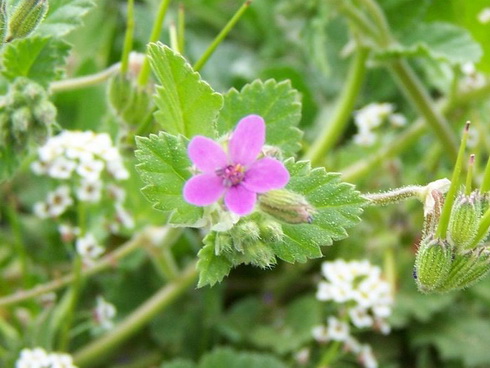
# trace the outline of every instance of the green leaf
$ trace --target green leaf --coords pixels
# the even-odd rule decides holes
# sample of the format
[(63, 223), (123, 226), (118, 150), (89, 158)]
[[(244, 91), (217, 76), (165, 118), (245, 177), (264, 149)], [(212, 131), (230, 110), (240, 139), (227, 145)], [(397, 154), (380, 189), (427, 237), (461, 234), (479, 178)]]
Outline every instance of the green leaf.
[(160, 43), (148, 45), (148, 54), (153, 72), (161, 85), (156, 87), (155, 103), (159, 110), (155, 114), (156, 120), (161, 124), (162, 128), (172, 134), (181, 134), (189, 138), (198, 135), (204, 135), (212, 138), (216, 137), (215, 124), (218, 114), (223, 104), (223, 97), (212, 89), (209, 85), (201, 79), (199, 73), (195, 72), (182, 56), (178, 54), (168, 47)]
[(206, 354), (200, 361), (199, 368), (219, 368), (223, 367), (230, 368), (286, 368), (286, 365), (270, 354), (245, 352), (238, 352), (230, 348), (223, 347), (214, 349), (211, 353)]
[(168, 217), (168, 222), (175, 225), (181, 225), (192, 226), (202, 217), (203, 209), (189, 204), (183, 199), (182, 192), (184, 184), (191, 175), (191, 173), (188, 169), (191, 165), (186, 150), (186, 140), (181, 136), (177, 137), (161, 131), (159, 135), (151, 135), (148, 137), (137, 137), (136, 142), (138, 149), (135, 154), (139, 162), (137, 169), (143, 181), (146, 185), (142, 190), (143, 194), (152, 202), (155, 208), (165, 212)]
[(42, 35), (49, 35), (59, 37), (61, 37), (65, 35), (82, 25), (82, 19), (90, 9), (94, 6), (94, 2), (91, 0), (49, 0), (49, 10), (47, 16), (36, 31), (38, 33)]
[(300, 141), (303, 134), (297, 127), (301, 118), (301, 107), (299, 93), (292, 88), (289, 81), (278, 82), (271, 79), (264, 82), (257, 80), (250, 84), (244, 86), (240, 92), (235, 89), (231, 89), (225, 96), (224, 107), (220, 114), (217, 125), (218, 132), (221, 136), (234, 129), (239, 120), (250, 114), (257, 114), (263, 117), (266, 123), (266, 143), (271, 145), (280, 147), (287, 158), (297, 152), (301, 148)]
[(58, 39), (37, 36), (13, 41), (5, 46), (3, 54), (3, 63), (2, 74), (11, 80), (23, 76), (35, 81), (46, 87), (52, 81), (62, 76), (66, 58), (71, 48), (66, 42)]
[(340, 181), (340, 173), (327, 173), (324, 168), (318, 168), (312, 169), (308, 161), (295, 162), (291, 159), (284, 162), (291, 176), (286, 189), (302, 194), (317, 211), (313, 216), (312, 224), (283, 224), (284, 238), (282, 242), (275, 242), (271, 244), (277, 256), (288, 262), (304, 262), (309, 258), (322, 257), (320, 246), (331, 245), (334, 240), (340, 240), (347, 237), (346, 229), (352, 227), (360, 221), (359, 216), (362, 212), (362, 207), (365, 201), (355, 189), (353, 185)]
[(225, 257), (215, 255), (215, 241), (216, 233), (211, 231), (204, 239), (204, 247), (199, 251), (198, 256), (199, 260), (197, 264), (197, 268), (199, 271), (199, 278), (198, 287), (202, 287), (206, 285), (212, 286), (216, 283), (222, 281), (224, 277), (228, 275), (232, 267), (232, 263)]
[(196, 368), (196, 364), (193, 362), (189, 360), (185, 359), (178, 359), (170, 362), (166, 362), (161, 365), (161, 368)]
[(480, 45), (474, 40), (469, 32), (462, 28), (448, 23), (438, 22), (432, 23), (419, 23), (416, 27), (411, 29), (405, 36), (400, 38), (400, 43), (378, 53), (377, 56), (381, 58), (417, 56), (424, 56), (432, 58), (438, 61), (444, 61), (453, 64), (459, 64), (467, 62), (478, 62), (482, 56), (482, 50)]

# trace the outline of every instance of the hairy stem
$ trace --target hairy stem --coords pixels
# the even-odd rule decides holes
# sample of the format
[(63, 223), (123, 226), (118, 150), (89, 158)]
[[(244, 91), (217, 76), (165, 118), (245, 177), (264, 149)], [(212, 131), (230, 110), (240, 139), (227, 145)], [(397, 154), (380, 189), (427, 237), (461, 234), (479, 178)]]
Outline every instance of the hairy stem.
[(362, 85), (366, 71), (366, 61), (369, 54), (369, 50), (363, 47), (359, 47), (355, 56), (351, 63), (347, 79), (338, 101), (331, 121), (325, 125), (323, 130), (307, 152), (305, 158), (310, 160), (314, 166), (321, 164), (325, 155), (335, 144), (344, 131), (346, 127)]
[(49, 88), (52, 93), (56, 93), (73, 90), (85, 88), (97, 85), (102, 83), (106, 81), (111, 77), (119, 72), (121, 68), (121, 63), (117, 63), (98, 73), (86, 76), (67, 79), (59, 81), (55, 81), (50, 84)]
[(127, 16), (126, 31), (124, 41), (123, 51), (121, 59), (121, 70), (122, 74), (126, 74), (128, 70), (129, 64), (129, 55), (132, 49), (135, 23), (134, 18), (134, 0), (128, 0), (127, 9)]

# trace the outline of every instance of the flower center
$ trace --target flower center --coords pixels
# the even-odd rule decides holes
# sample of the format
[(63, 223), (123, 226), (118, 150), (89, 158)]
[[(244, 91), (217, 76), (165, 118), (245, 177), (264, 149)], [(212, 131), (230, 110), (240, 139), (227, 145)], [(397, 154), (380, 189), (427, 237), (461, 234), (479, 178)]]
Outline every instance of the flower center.
[(242, 165), (238, 164), (233, 164), (225, 167), (221, 169), (216, 170), (216, 174), (223, 179), (223, 185), (226, 187), (231, 187), (239, 184), (244, 179), (245, 173), (245, 169)]

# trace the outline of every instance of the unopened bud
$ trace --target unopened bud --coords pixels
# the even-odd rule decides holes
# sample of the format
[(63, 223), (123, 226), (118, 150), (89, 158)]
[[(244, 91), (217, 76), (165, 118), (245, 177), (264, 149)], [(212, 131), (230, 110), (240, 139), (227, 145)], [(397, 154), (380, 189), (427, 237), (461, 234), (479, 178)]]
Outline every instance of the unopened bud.
[(267, 220), (262, 221), (259, 225), (261, 237), (266, 243), (272, 243), (279, 242), (283, 240), (284, 235), (281, 224), (276, 221), (267, 219)]
[(233, 248), (233, 241), (230, 235), (224, 232), (218, 232), (216, 233), (215, 242), (215, 254), (218, 255), (231, 251)]
[(232, 228), (232, 234), (233, 238), (236, 243), (244, 244), (253, 243), (260, 239), (260, 231), (258, 226), (255, 221), (241, 221)]
[[(424, 213), (424, 238), (428, 238), (433, 236), (435, 232), (439, 222), (440, 217), (444, 202), (444, 198), (443, 194), (439, 191), (435, 189), (428, 193), (425, 200)], [(427, 205), (428, 201), (431, 204)]]
[(313, 220), (313, 214), (316, 212), (313, 206), (308, 203), (305, 197), (297, 193), (284, 189), (277, 190), (272, 190), (259, 196), (259, 206), (262, 211), (276, 218), (285, 222), (294, 224), (299, 223), (311, 223)]
[(9, 32), (8, 41), (20, 38), (24, 38), (34, 31), (45, 16), (48, 10), (49, 5), (47, 0), (21, 0), (14, 10), (9, 22)]
[(37, 122), (47, 126), (51, 125), (56, 123), (57, 110), (54, 104), (47, 100), (45, 100), (35, 105), (33, 109), (33, 115)]
[(440, 239), (431, 239), (426, 238), (422, 240), (416, 256), (415, 265), (415, 270), (416, 280), (419, 290), (425, 293), (433, 291), (435, 289), (446, 280), (448, 274), (452, 263), (452, 252), (449, 244)]
[(481, 216), (481, 205), (478, 192), (473, 192), (469, 195), (459, 194), (454, 203), (451, 213), (447, 234), (448, 239), (456, 249), (461, 251), (465, 250), (472, 245), (477, 233)]
[(243, 253), (238, 255), (239, 263), (251, 264), (262, 268), (266, 268), (270, 267), (276, 263), (275, 253), (271, 247), (266, 244), (262, 242), (258, 241), (258, 242), (247, 244), (244, 248)]
[(12, 124), (12, 132), (15, 137), (19, 138), (25, 134), (29, 129), (32, 125), (33, 117), (29, 107), (25, 106), (20, 108), (19, 108), (14, 111), (11, 116)]

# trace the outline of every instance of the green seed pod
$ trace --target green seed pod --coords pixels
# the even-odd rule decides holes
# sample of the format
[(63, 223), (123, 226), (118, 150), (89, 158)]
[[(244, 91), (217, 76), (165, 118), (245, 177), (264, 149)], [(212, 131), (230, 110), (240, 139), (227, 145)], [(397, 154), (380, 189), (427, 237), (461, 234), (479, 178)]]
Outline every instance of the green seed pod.
[(469, 195), (459, 194), (455, 201), (452, 209), (447, 232), (447, 237), (450, 243), (460, 252), (468, 249), (472, 244), (476, 237), (481, 216), (481, 202), (479, 199), (479, 193), (475, 191)]
[(49, 6), (47, 0), (21, 0), (18, 4), (10, 18), (9, 25), (9, 32), (8, 41), (15, 39), (24, 38), (34, 31), (44, 18), (48, 10)]
[(489, 272), (490, 268), (490, 251), (486, 248), (479, 247), (463, 254), (457, 254), (455, 257), (448, 275), (446, 279), (435, 291), (442, 292), (452, 291), (469, 287), (477, 282)]
[(238, 255), (236, 260), (240, 263), (251, 264), (262, 268), (266, 268), (270, 267), (276, 263), (275, 255), (273, 250), (266, 244), (262, 242), (256, 242), (248, 244), (244, 247), (244, 252)]
[(267, 243), (272, 243), (279, 242), (283, 240), (284, 235), (281, 224), (276, 221), (270, 219), (266, 219), (259, 224), (261, 238)]
[(306, 223), (311, 223), (313, 220), (313, 215), (315, 211), (314, 207), (309, 204), (304, 196), (294, 192), (284, 189), (280, 189), (278, 190), (272, 190), (259, 196), (259, 206), (262, 211), (278, 219), (291, 224)]
[(426, 293), (433, 291), (446, 279), (450, 269), (452, 261), (452, 252), (450, 246), (444, 241), (440, 239), (430, 239), (426, 238), (422, 240), (417, 253), (415, 263), (415, 272), (417, 285), (420, 291)]
[(110, 79), (107, 89), (107, 94), (108, 100), (115, 114), (119, 116), (132, 102), (133, 98), (133, 94), (134, 88), (130, 79), (123, 75), (119, 74)]

